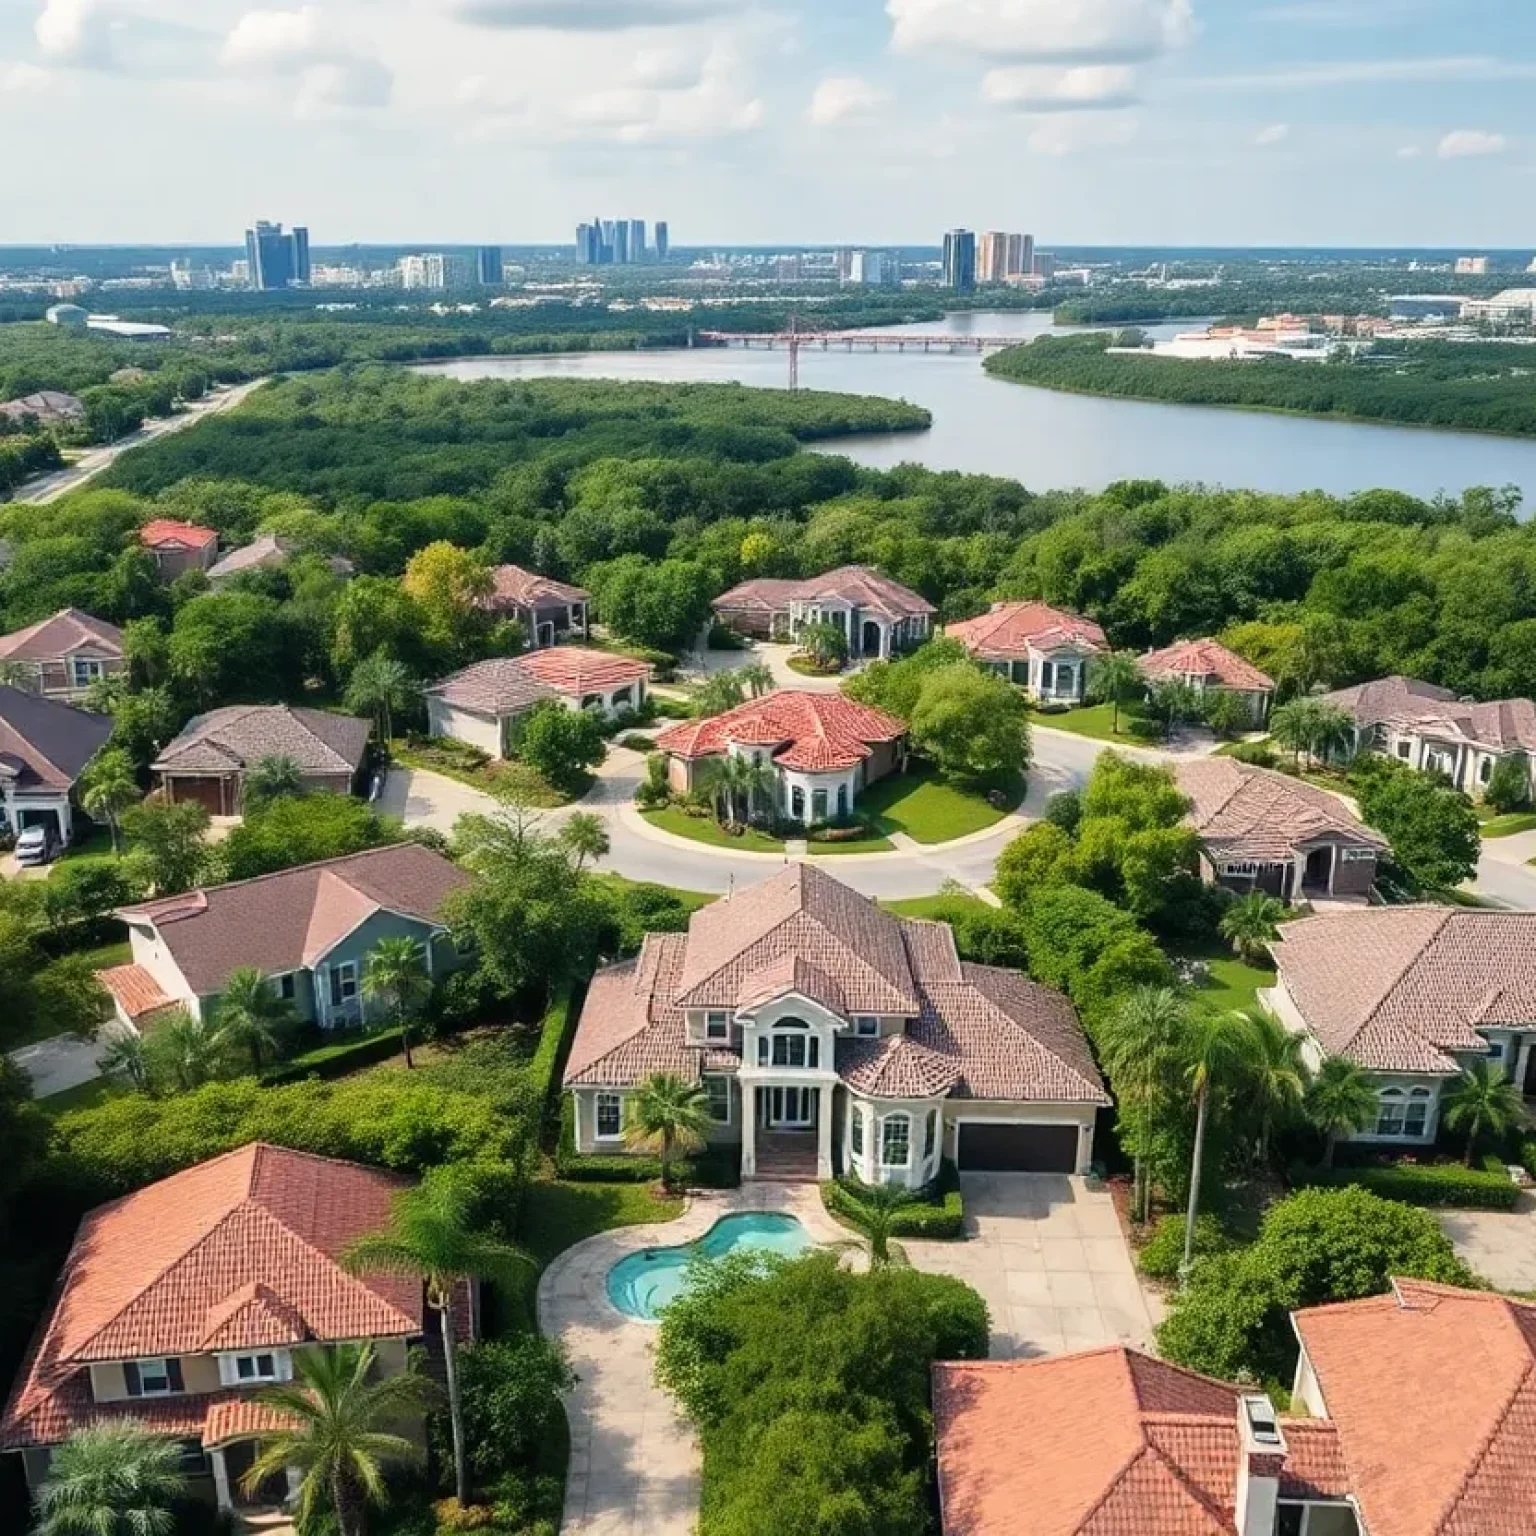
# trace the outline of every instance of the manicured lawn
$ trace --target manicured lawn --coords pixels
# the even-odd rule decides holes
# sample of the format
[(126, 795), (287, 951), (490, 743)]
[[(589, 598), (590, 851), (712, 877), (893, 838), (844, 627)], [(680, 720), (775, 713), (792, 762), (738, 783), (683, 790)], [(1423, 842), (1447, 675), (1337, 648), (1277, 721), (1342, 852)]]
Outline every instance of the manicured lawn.
[(1237, 957), (1229, 948), (1218, 943), (1179, 950), (1172, 957), (1198, 958), (1209, 966), (1209, 975), (1194, 991), (1199, 1002), (1217, 1012), (1234, 1011), (1253, 1012), (1258, 1010), (1257, 989), (1271, 987), (1275, 981), (1274, 967), (1251, 965)]
[(1498, 814), (1480, 805), (1476, 808), (1480, 823), (1479, 833), (1484, 839), (1501, 838), (1536, 829), (1536, 811), (1523, 811)]
[(882, 900), (878, 905), (899, 916), (921, 920), (946, 921), (952, 913), (958, 910), (987, 908), (988, 904), (975, 895), (963, 891), (899, 900)]
[(110, 832), (106, 827), (93, 826), (86, 835), (61, 853), (58, 863), (82, 859), (109, 859), (114, 856)]
[(1061, 730), (1103, 741), (1126, 745), (1147, 745), (1147, 738), (1133, 734), (1130, 728), (1132, 717), (1125, 706), (1121, 706), (1119, 713), (1119, 732), (1112, 730), (1114, 709), (1111, 704), (1105, 703), (1070, 709), (1059, 713), (1036, 710), (1031, 714), (1031, 723), (1044, 728)]
[(874, 853), (890, 851), (895, 847), (888, 838), (880, 834), (856, 838), (833, 841), (809, 840), (808, 851), (813, 856)]
[(754, 829), (747, 829), (739, 835), (732, 835), (709, 817), (690, 817), (672, 806), (657, 810), (640, 812), (644, 819), (660, 830), (701, 843), (744, 851), (769, 852), (784, 852), (784, 843)]
[(941, 843), (984, 830), (1002, 820), (1018, 803), (1024, 789), (1020, 782), (1009, 791), (1007, 811), (996, 809), (984, 794), (947, 782), (928, 767), (916, 767), (903, 774), (891, 776), (868, 787), (861, 796), (858, 808), (883, 834), (902, 832), (921, 844)]
[[(688, 890), (669, 886), (660, 887), (667, 891), (684, 905), (690, 912), (710, 904), (719, 898), (713, 894)], [(632, 881), (618, 874), (603, 873), (593, 876), (595, 880), (620, 888), (644, 883)]]
[(507, 796), (533, 809), (553, 809), (572, 803), (590, 788), (593, 779), (588, 774), (570, 795), (553, 786), (525, 764), (514, 761), (491, 762), (480, 766), (435, 743), (407, 743), (397, 739), (391, 749), (392, 761), (403, 767), (438, 773), (490, 794)]
[(131, 948), (129, 942), (125, 939), (92, 948), (73, 952), (75, 957), (85, 961), (95, 970), (128, 964), (131, 960)]

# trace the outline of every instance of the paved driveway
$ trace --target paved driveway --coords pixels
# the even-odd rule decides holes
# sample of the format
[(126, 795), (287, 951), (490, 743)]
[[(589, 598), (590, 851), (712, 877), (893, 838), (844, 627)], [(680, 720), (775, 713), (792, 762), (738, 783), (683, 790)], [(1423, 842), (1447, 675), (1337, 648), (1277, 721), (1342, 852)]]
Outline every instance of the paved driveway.
[(9, 1053), (11, 1061), (29, 1074), (33, 1098), (44, 1098), (91, 1082), (101, 1075), (98, 1059), (102, 1048), (100, 1044), (82, 1040), (74, 1036), (64, 1035), (37, 1042)]
[(1457, 1253), (1472, 1269), (1502, 1291), (1536, 1291), (1536, 1195), (1524, 1191), (1514, 1212), (1459, 1211), (1438, 1213), (1439, 1223), (1454, 1245)]
[(915, 1266), (953, 1275), (974, 1286), (987, 1302), (992, 1316), (991, 1359), (1030, 1358), (1120, 1343), (1150, 1348), (1153, 1321), (1108, 1191), (1090, 1190), (1081, 1178), (1058, 1175), (1012, 1174), (962, 1175), (969, 1241), (958, 1243), (908, 1242), (905, 1246)]

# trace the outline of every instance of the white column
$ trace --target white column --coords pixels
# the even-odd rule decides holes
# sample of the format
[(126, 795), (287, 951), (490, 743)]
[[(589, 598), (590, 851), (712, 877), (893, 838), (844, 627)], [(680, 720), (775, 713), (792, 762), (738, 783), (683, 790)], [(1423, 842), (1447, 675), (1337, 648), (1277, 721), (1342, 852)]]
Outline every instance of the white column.
[(823, 1086), (818, 1089), (818, 1164), (817, 1175), (820, 1180), (830, 1179), (833, 1173), (832, 1154), (833, 1089), (829, 1086)]
[(1515, 1067), (1512, 1074), (1514, 1083), (1523, 1092), (1533, 1046), (1532, 1037), (1527, 1036), (1522, 1039), (1517, 1055)]
[(289, 1465), (285, 1469), (287, 1493), (285, 1502), (291, 1503), (297, 1500), (302, 1486), (302, 1473), (299, 1468)]
[(233, 1503), (223, 1447), (210, 1450), (210, 1458), (215, 1486), (216, 1502), (219, 1510), (226, 1512), (233, 1508)]
[(757, 1124), (757, 1088), (753, 1083), (742, 1084), (741, 1104), (742, 1122), (742, 1158), (741, 1173), (743, 1178), (755, 1177), (755, 1140)]

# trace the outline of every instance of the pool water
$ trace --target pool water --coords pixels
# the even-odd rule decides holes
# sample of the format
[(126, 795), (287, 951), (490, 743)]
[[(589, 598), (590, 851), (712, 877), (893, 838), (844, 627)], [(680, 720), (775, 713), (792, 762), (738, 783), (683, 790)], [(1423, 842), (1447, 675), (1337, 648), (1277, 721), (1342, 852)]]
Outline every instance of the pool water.
[(796, 1217), (777, 1213), (755, 1212), (724, 1217), (694, 1244), (646, 1249), (622, 1258), (609, 1270), (606, 1286), (609, 1299), (620, 1312), (643, 1321), (658, 1321), (661, 1311), (686, 1289), (686, 1267), (698, 1252), (712, 1259), (741, 1250), (796, 1256), (812, 1245), (808, 1234)]

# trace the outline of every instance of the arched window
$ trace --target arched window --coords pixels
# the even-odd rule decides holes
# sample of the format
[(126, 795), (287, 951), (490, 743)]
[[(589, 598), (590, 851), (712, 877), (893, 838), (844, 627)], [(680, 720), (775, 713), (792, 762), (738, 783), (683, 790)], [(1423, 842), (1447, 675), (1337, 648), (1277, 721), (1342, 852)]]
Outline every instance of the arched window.
[(856, 1159), (862, 1159), (864, 1152), (864, 1124), (865, 1114), (862, 1106), (853, 1103), (849, 1109), (850, 1142), (851, 1156)]
[(1420, 1137), (1426, 1134), (1429, 1109), (1432, 1095), (1428, 1088), (1418, 1087), (1411, 1090), (1407, 1102), (1404, 1121), (1404, 1135)]
[(815, 1068), (819, 1066), (819, 1039), (811, 1035), (809, 1024), (798, 1018), (788, 1017), (777, 1021), (773, 1026), (771, 1060), (773, 1065), (800, 1068)]
[(881, 1124), (881, 1164), (889, 1168), (904, 1168), (908, 1166), (910, 1159), (911, 1121), (907, 1113), (895, 1113), (885, 1117)]
[(1380, 1092), (1376, 1132), (1377, 1136), (1401, 1136), (1404, 1130), (1405, 1101), (1402, 1090), (1388, 1087)]

